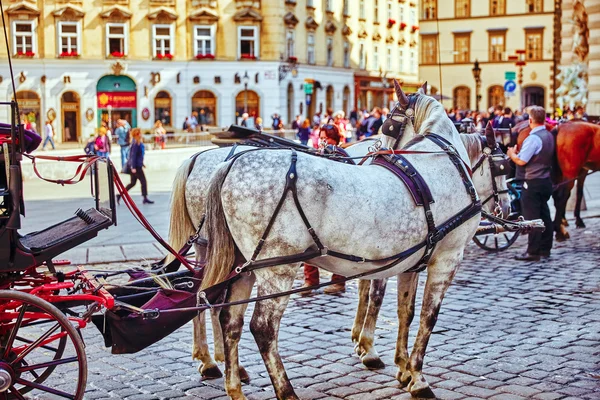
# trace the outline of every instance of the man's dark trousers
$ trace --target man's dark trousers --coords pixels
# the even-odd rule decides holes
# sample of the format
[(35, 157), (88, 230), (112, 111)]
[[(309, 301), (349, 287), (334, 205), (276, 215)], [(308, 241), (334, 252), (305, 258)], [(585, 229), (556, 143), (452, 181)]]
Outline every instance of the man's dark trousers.
[(549, 208), (547, 204), (552, 194), (553, 188), (550, 178), (544, 178), (540, 179), (532, 179), (526, 181), (527, 189), (523, 189), (521, 197), (522, 212), (525, 220), (542, 219), (545, 227), (544, 232), (535, 232), (529, 233), (527, 254), (534, 255), (549, 256), (552, 248), (553, 236), (553, 226)]

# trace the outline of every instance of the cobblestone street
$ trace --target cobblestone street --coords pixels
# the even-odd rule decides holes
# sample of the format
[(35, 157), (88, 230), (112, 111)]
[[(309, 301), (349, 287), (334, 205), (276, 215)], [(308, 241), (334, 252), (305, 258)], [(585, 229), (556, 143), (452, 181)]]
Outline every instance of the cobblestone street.
[[(447, 295), (425, 359), (424, 373), (439, 399), (600, 399), (600, 351), (597, 344), (600, 333), (600, 242), (600, 219), (587, 218), (587, 229), (571, 229), (571, 240), (556, 245), (550, 261), (538, 264), (514, 261), (513, 257), (523, 250), (526, 239), (522, 238), (508, 251), (498, 254), (487, 253), (473, 245), (469, 246), (463, 265)], [(319, 295), (307, 298), (293, 297), (283, 319), (279, 347), (291, 381), (301, 399), (407, 399), (411, 397), (396, 382), (393, 358), (397, 326), (395, 282), (390, 282), (376, 331), (376, 346), (386, 365), (385, 370), (367, 371), (353, 352), (350, 331), (356, 306), (357, 284), (350, 282), (343, 296)], [(215, 399), (225, 398), (222, 379), (202, 381), (191, 358), (191, 322), (169, 337), (141, 352), (130, 355), (111, 355), (93, 326), (84, 331), (89, 362), (88, 399), (113, 398), (125, 399), (186, 398)], [(247, 314), (240, 352), (242, 362), (253, 380), (242, 388), (250, 399), (274, 399), (270, 381), (247, 325), (252, 307)], [(422, 290), (425, 278), (423, 273), (419, 284)], [(411, 335), (413, 339), (417, 326), (415, 321)]]

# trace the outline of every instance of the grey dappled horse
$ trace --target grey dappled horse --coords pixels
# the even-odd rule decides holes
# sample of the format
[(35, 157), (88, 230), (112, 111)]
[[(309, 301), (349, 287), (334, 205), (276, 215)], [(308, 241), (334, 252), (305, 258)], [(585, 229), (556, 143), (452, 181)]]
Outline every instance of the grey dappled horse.
[[(230, 273), (234, 258), (234, 243), (246, 259), (250, 260), (268, 225), (272, 227), (260, 253), (260, 259), (299, 254), (316, 244), (290, 195), (282, 201), (277, 218), (271, 221), (289, 178), (297, 181), (297, 199), (312, 227), (327, 248), (345, 254), (357, 254), (371, 261), (359, 263), (337, 258), (321, 257), (311, 259), (310, 263), (334, 273), (348, 276), (380, 270), (369, 278), (387, 278), (408, 270), (423, 258), (424, 251), (420, 250), (386, 270), (381, 269), (383, 263), (377, 261), (424, 243), (428, 235), (428, 222), (422, 207), (416, 205), (407, 187), (391, 171), (375, 166), (351, 166), (297, 153), (293, 177), (290, 172), (294, 157), (290, 150), (259, 150), (244, 155), (216, 171), (210, 185), (207, 206), (208, 242), (208, 263), (202, 287), (206, 288), (223, 280)], [(457, 270), (465, 248), (478, 226), (480, 214), (476, 212), (461, 220), (461, 224), (441, 238), (427, 262), (428, 274), (418, 335), (411, 356), (400, 354), (397, 364), (401, 373), (410, 375), (408, 389), (414, 396), (431, 395), (431, 389), (422, 374), (423, 357), (445, 293)], [(473, 184), (447, 154), (440, 154), (440, 146), (429, 140), (423, 140), (410, 148), (416, 151), (425, 151), (433, 154), (406, 155), (427, 184), (435, 201), (428, 216), (441, 223), (456, 218), (465, 209), (473, 210), (476, 196), (462, 188)], [(278, 329), (289, 295), (260, 301), (256, 305), (250, 326), (272, 381), (277, 397), (283, 399), (297, 398), (287, 376), (277, 349)], [(413, 95), (411, 108), (406, 97), (399, 88), (400, 111), (407, 115), (409, 108), (415, 116), (403, 120), (406, 133), (415, 132), (426, 135), (434, 132), (448, 142), (461, 164), (469, 165), (468, 153), (442, 106), (432, 98), (422, 95)], [(286, 291), (291, 288), (298, 268), (298, 262), (255, 270), (249, 274), (242, 273), (229, 289), (225, 302), (247, 299), (256, 280), (259, 297)], [(225, 385), (228, 395), (235, 399), (243, 399), (239, 374), (237, 349), (243, 323), (244, 305), (223, 308), (220, 318), (223, 327), (226, 369)], [(349, 199), (360, 200), (363, 207), (350, 213), (340, 208), (338, 204), (347, 204)]]

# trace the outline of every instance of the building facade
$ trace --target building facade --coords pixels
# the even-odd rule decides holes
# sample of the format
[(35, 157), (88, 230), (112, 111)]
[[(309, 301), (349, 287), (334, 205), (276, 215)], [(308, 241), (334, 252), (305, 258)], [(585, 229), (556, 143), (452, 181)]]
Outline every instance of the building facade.
[[(356, 106), (382, 105), (384, 92), (391, 98), (391, 77), (398, 78), (416, 87), (417, 71), (403, 61), (417, 47), (415, 35), (392, 27), (387, 6), (398, 12), (398, 3), (414, 9), (405, 1), (358, 0), (99, 0), (11, 0), (3, 2), (16, 78), (16, 97), (26, 118), (40, 126), (47, 119), (52, 119), (59, 141), (84, 141), (102, 122), (122, 118), (145, 130), (150, 130), (157, 119), (171, 129), (181, 129), (187, 117), (194, 116), (200, 125), (225, 126), (238, 121), (242, 113), (263, 118), (265, 127), (269, 127), (273, 113), (280, 114), (286, 124), (298, 114), (309, 116), (328, 109), (349, 111)], [(11, 100), (14, 96), (8, 73), (0, 83), (0, 98)], [(369, 26), (375, 12), (364, 18), (358, 14), (360, 10), (377, 10), (381, 23)], [(8, 120), (8, 110), (0, 110), (0, 118)], [(2, 47), (0, 57), (6, 60), (6, 50)], [(401, 38), (406, 51), (396, 46)]]
[[(542, 106), (550, 112), (554, 107), (554, 72), (559, 56), (554, 50), (555, 0), (486, 0), (482, 1), (464, 0), (422, 0), (420, 6), (420, 63), (420, 77), (432, 85), (433, 94), (439, 97), (447, 108), (456, 107), (462, 110), (471, 109), (483, 110), (498, 105), (507, 106), (514, 109), (536, 104)], [(476, 80), (474, 69), (479, 72)]]

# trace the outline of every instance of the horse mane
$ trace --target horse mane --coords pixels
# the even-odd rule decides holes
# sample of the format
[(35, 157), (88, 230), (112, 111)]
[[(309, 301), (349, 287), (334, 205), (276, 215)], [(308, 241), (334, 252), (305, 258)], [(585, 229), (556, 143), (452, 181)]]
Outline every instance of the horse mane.
[[(448, 117), (442, 104), (432, 97), (425, 95), (418, 95), (414, 108), (415, 114), (414, 128), (417, 134), (427, 135), (429, 133), (434, 133), (443, 136), (455, 145), (460, 144), (464, 145), (456, 128), (453, 123)], [(464, 153), (458, 145), (457, 150), (462, 158), (466, 161), (469, 158), (465, 147)]]
[(468, 154), (470, 161), (470, 165), (472, 166), (478, 161), (480, 157), (482, 152), (481, 143), (481, 135), (478, 133), (472, 133), (470, 134), (459, 134), (460, 138)]
[(443, 105), (433, 98), (425, 95), (418, 95), (414, 109), (415, 113), (415, 121), (414, 125), (417, 134), (422, 134), (424, 135), (429, 133), (443, 134), (450, 131), (458, 133), (453, 123), (447, 116)]

